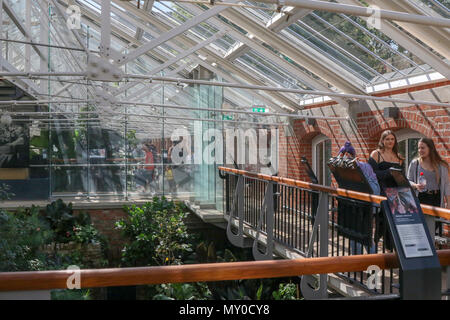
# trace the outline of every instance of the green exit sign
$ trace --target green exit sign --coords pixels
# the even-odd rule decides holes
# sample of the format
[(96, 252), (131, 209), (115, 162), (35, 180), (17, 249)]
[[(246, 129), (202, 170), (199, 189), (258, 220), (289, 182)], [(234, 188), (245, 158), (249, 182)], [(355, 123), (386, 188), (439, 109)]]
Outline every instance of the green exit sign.
[(264, 113), (266, 112), (266, 108), (264, 107), (253, 107), (252, 111), (255, 112)]
[(223, 115), (223, 120), (233, 120), (233, 117), (229, 115)]

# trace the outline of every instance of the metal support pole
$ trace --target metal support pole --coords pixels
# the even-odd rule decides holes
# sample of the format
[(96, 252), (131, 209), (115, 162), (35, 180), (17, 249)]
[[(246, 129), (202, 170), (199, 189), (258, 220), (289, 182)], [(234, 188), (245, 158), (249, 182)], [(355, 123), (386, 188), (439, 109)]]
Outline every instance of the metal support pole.
[(110, 57), (111, 41), (111, 0), (102, 0), (101, 5), (101, 38), (100, 51), (102, 56), (106, 57)]
[[(273, 249), (274, 245), (273, 240), (274, 218), (274, 196), (273, 191), (276, 184), (272, 182), (269, 182), (266, 189), (264, 200), (262, 206), (260, 210), (260, 215), (257, 227), (257, 232), (253, 243), (252, 252), (255, 260), (269, 260), (273, 259)], [(266, 250), (263, 254), (258, 248), (259, 238), (259, 234), (261, 233), (264, 216), (266, 217), (266, 242), (265, 246)]]
[[(227, 233), (227, 237), (231, 244), (237, 247), (243, 248), (252, 246), (252, 244), (245, 241), (244, 234), (243, 230), (244, 230), (243, 224), (244, 220), (244, 176), (240, 175), (238, 179), (233, 202), (228, 221), (226, 233)], [(233, 220), (235, 220), (234, 214), (232, 214), (236, 212), (236, 206), (237, 208), (238, 231), (236, 235), (232, 230)]]
[[(32, 1), (26, 1), (25, 8), (25, 26), (28, 31), (31, 32), (31, 11)], [(30, 72), (31, 68), (31, 49), (30, 45), (25, 45), (25, 70), (26, 72)], [(26, 35), (26, 40), (29, 41), (31, 40), (28, 33), (28, 35)]]
[[(307, 257), (311, 257), (314, 250), (314, 242), (317, 232), (319, 232), (319, 257), (328, 257), (328, 208), (329, 204), (328, 195), (326, 192), (320, 192), (319, 197), (319, 202), (312, 232), (309, 242)], [(324, 299), (328, 297), (327, 288), (327, 274), (319, 274), (319, 284), (318, 288), (314, 289), (314, 283), (316, 282), (316, 278), (311, 275), (306, 275), (302, 276), (301, 284), (300, 285), (301, 291), (305, 299)]]
[[(3, 38), (3, 29), (4, 31), (3, 24), (3, 0), (0, 0), (0, 37)], [(1, 40), (0, 43), (0, 58), (3, 57), (3, 46)], [(3, 69), (3, 59), (0, 59), (0, 71), (4, 70)]]

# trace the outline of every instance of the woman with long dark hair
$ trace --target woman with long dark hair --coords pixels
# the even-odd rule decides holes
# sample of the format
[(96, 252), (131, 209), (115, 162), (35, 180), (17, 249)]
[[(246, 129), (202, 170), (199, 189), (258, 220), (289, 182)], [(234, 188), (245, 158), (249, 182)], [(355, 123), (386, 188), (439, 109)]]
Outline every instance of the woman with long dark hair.
[(394, 187), (397, 185), (389, 170), (391, 168), (403, 169), (404, 159), (398, 150), (398, 143), (395, 134), (391, 130), (387, 130), (382, 133), (378, 144), (378, 148), (371, 153), (368, 161), (376, 175), (381, 189), (381, 194), (384, 195), (384, 189), (387, 187)]
[[(408, 179), (410, 182), (413, 189), (415, 189), (421, 204), (425, 204), (447, 208), (450, 208), (450, 184), (448, 174), (449, 170), (449, 166), (447, 162), (443, 160), (437, 151), (433, 140), (429, 138), (421, 138), (418, 143), (418, 157), (412, 161), (408, 169)], [(420, 175), (426, 179), (426, 185), (418, 183)]]
[[(408, 179), (413, 189), (415, 189), (420, 203), (440, 207), (450, 208), (450, 184), (448, 175), (449, 169), (449, 165), (441, 157), (437, 151), (433, 140), (429, 138), (421, 138), (418, 143), (418, 157), (412, 161), (408, 169)], [(442, 223), (436, 225), (434, 216), (425, 215), (425, 220), (432, 236), (436, 233), (436, 228), (442, 232)], [(426, 183), (420, 183), (419, 178), (421, 176), (426, 179)]]

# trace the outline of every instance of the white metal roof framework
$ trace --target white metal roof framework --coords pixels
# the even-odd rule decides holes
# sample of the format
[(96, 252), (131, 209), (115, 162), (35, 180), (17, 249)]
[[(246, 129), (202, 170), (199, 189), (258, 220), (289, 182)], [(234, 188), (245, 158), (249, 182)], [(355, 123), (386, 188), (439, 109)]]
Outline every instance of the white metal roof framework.
[[(450, 79), (450, 3), (445, 0), (365, 0), (312, 1), (308, 0), (212, 1), (94, 0), (0, 0), (1, 52), (1, 76), (21, 86), (42, 105), (51, 102), (51, 112), (70, 113), (76, 118), (86, 120), (82, 106), (88, 103), (101, 118), (92, 118), (106, 127), (127, 120), (130, 124), (147, 116), (147, 129), (154, 128), (148, 120), (165, 121), (168, 127), (196, 118), (184, 102), (190, 97), (183, 89), (188, 84), (216, 84), (224, 87), (224, 99), (230, 109), (246, 111), (250, 105), (266, 105), (275, 115), (296, 116), (306, 102), (319, 97), (333, 100), (345, 107), (351, 99), (372, 99), (414, 104), (418, 101), (370, 97), (368, 93), (378, 84), (402, 80), (406, 85), (413, 76), (423, 76), (430, 81), (440, 77)], [(215, 81), (189, 81), (189, 74), (198, 65), (216, 74)], [(80, 28), (69, 25), (79, 17)], [(429, 104), (448, 106), (444, 103), (428, 100)], [(222, 122), (221, 116), (210, 120)]]

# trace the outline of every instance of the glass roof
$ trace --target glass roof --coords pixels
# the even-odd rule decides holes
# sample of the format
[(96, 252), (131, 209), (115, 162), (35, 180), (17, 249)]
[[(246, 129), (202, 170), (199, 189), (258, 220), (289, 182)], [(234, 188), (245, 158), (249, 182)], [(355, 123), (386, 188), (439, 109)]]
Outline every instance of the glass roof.
[(419, 5), (423, 6), (422, 5), (422, 4), (428, 8), (429, 8), (439, 15), (446, 18), (450, 18), (450, 1), (446, 0), (419, 0), (414, 2), (419, 2)]
[[(201, 66), (214, 72), (221, 81), (263, 85), (274, 87), (307, 90), (321, 90), (340, 91), (332, 80), (338, 78), (357, 88), (363, 86), (374, 88), (377, 84), (435, 72), (427, 57), (401, 45), (401, 37), (389, 37), (378, 29), (370, 28), (363, 18), (325, 11), (311, 11), (300, 19), (284, 25), (280, 30), (271, 29), (270, 24), (275, 16), (286, 15), (285, 8), (278, 10), (276, 4), (262, 3), (251, 1), (240, 2), (223, 13), (203, 17), (213, 6), (183, 2), (155, 1), (150, 11), (144, 12), (143, 5), (145, 1), (137, 1), (125, 1), (113, 0), (111, 7), (111, 47), (118, 53), (127, 56), (143, 45), (151, 44), (167, 34), (170, 29), (179, 28), (180, 32), (121, 66), (123, 71), (130, 74), (157, 75), (176, 77), (191, 77), (194, 69)], [(101, 44), (101, 0), (60, 0), (60, 11), (64, 11), (70, 3), (78, 4), (82, 14), (81, 29), (76, 32), (68, 29), (65, 19), (51, 3), (49, 11), (42, 0), (31, 0), (31, 10), (30, 37), (25, 36), (22, 30), (8, 14), (3, 13), (4, 24), (1, 37), (9, 39), (8, 46), (2, 45), (2, 55), (19, 71), (39, 72), (42, 68), (42, 56), (49, 54), (50, 59), (46, 62), (52, 72), (85, 72), (87, 64), (87, 54), (83, 50), (79, 40), (97, 55)], [(179, 99), (180, 89), (173, 86), (150, 85), (141, 81), (124, 82), (104, 85), (105, 90), (121, 99), (134, 99), (141, 102), (150, 102), (165, 99), (170, 92), (176, 101), (187, 99), (192, 93), (183, 93), (184, 98)], [(300, 100), (315, 98), (314, 93), (302, 94), (247, 91), (227, 88), (226, 103), (231, 106), (245, 107), (252, 103), (264, 103), (271, 99), (274, 105), (283, 105), (301, 109)], [(30, 80), (43, 87), (44, 81), (51, 83), (51, 90), (42, 93), (42, 97), (54, 95), (93, 99), (94, 95), (93, 88), (102, 84), (71, 77), (60, 76), (45, 79), (37, 77)], [(408, 0), (431, 16), (450, 18), (450, 0)], [(389, 22), (400, 35), (407, 37), (427, 52), (433, 59), (437, 59), (448, 65), (441, 50), (425, 44), (419, 34), (406, 31), (397, 24)], [(26, 42), (33, 38), (44, 40), (41, 36), (42, 25), (48, 26), (48, 44), (61, 47), (42, 47), (32, 49), (28, 62), (24, 43), (14, 42), (10, 40)], [(281, 43), (289, 44), (309, 57), (312, 62), (305, 62), (290, 56), (283, 47), (273, 45), (263, 34), (277, 37)], [(3, 0), (12, 8), (22, 25), (26, 25), (25, 14), (27, 7), (25, 0)], [(256, 23), (257, 35), (251, 34), (242, 21), (227, 18), (226, 12), (237, 12)], [(197, 50), (186, 55), (186, 51), (216, 35), (227, 26), (229, 32)], [(335, 75), (320, 73), (309, 63), (328, 66), (332, 72), (335, 66)], [(174, 63), (160, 66), (180, 55), (185, 55)], [(182, 28), (194, 19), (198, 21), (194, 26)], [(312, 51), (302, 52), (305, 44)], [(241, 97), (233, 99), (232, 92)], [(176, 111), (176, 115), (182, 115), (183, 111)], [(167, 89), (165, 93), (161, 93), (162, 87)], [(81, 38), (74, 37), (77, 32)]]

